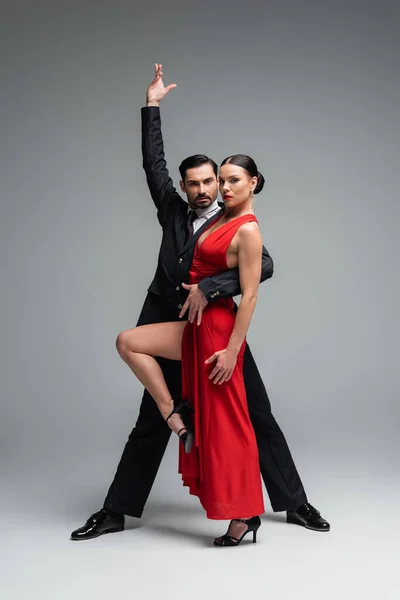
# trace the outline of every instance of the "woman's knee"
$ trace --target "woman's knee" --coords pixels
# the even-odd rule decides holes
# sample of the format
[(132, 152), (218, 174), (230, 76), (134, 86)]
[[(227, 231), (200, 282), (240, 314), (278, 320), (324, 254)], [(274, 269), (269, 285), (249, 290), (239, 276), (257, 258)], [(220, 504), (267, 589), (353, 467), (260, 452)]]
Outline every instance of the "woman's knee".
[(174, 360), (180, 360), (182, 332), (185, 323), (162, 323), (158, 324), (139, 326), (133, 329), (123, 331), (117, 336), (116, 345), (119, 355), (125, 360), (134, 353), (147, 354), (151, 356), (156, 356)]
[(125, 356), (126, 354), (131, 348), (130, 349), (132, 338), (132, 330), (127, 330), (120, 332), (116, 340), (116, 347), (118, 352), (121, 357)]

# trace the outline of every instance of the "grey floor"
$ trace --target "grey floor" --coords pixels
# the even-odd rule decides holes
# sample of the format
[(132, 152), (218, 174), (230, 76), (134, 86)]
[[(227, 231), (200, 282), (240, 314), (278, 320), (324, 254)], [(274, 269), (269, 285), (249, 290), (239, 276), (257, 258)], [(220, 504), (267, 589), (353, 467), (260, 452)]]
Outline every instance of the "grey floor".
[(126, 531), (85, 542), (69, 541), (69, 532), (83, 523), (92, 511), (99, 509), (104, 493), (104, 474), (99, 470), (91, 471), (83, 460), (62, 479), (49, 467), (33, 470), (19, 479), (10, 473), (4, 477), (2, 484), (4, 506), (1, 519), (2, 587), (6, 600), (38, 598), (55, 600), (119, 598), (221, 598), (251, 598), (329, 600), (333, 598), (395, 600), (400, 599), (399, 558), (398, 540), (400, 532), (398, 518), (400, 488), (389, 472), (383, 474), (379, 468), (367, 469), (312, 461), (305, 470), (310, 499), (332, 523), (331, 533), (316, 533), (285, 523), (284, 514), (273, 514), (266, 495), (266, 509), (257, 544), (243, 543), (240, 548), (219, 549), (212, 546), (212, 538), (225, 530), (225, 524), (207, 520), (196, 499), (188, 496), (169, 464), (175, 450), (175, 446), (168, 449), (169, 458), (159, 474), (142, 520), (128, 518)]

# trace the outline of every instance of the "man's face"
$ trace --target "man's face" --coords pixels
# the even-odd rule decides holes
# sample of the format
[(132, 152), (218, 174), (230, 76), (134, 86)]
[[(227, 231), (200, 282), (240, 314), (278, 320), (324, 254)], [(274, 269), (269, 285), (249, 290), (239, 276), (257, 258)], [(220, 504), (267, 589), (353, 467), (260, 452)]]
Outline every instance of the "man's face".
[(217, 198), (218, 190), (218, 182), (212, 166), (208, 163), (186, 170), (185, 180), (180, 182), (181, 189), (187, 196), (189, 206), (193, 209), (206, 208)]

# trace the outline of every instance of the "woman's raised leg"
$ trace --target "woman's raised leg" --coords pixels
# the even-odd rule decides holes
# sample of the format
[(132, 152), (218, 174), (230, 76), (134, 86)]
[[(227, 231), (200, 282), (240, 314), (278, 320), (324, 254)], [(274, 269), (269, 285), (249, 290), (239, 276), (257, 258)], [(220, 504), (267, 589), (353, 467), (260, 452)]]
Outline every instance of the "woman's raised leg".
[[(172, 360), (181, 360), (181, 347), (183, 331), (186, 325), (186, 321), (159, 323), (141, 326), (121, 332), (117, 337), (116, 346), (121, 357), (128, 365), (136, 376), (153, 397), (164, 419), (170, 415), (174, 407), (174, 402), (168, 389), (161, 369), (154, 357), (161, 357)], [(184, 425), (179, 414), (175, 412), (168, 421), (168, 424), (176, 434)]]

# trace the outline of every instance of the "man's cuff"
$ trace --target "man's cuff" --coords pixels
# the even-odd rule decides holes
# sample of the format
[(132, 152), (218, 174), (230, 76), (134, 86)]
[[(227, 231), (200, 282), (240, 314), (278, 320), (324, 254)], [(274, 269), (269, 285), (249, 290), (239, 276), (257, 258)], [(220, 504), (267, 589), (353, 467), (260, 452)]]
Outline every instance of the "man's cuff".
[(145, 106), (141, 108), (142, 113), (147, 112), (145, 113), (149, 113), (154, 112), (155, 114), (159, 113), (160, 109), (160, 107), (158, 106)]
[(220, 295), (220, 291), (218, 289), (214, 289), (212, 282), (207, 280), (208, 279), (203, 279), (205, 280), (200, 281), (198, 285), (203, 294), (207, 300), (208, 301), (210, 301), (216, 298)]

